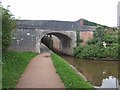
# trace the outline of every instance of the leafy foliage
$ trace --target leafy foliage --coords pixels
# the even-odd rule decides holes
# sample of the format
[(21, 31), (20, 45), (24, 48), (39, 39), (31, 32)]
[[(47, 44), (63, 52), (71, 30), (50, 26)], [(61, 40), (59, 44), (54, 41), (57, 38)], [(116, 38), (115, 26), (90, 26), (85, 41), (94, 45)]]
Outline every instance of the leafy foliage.
[(97, 31), (94, 31), (94, 37), (99, 41), (103, 41), (103, 37), (105, 36), (105, 31), (103, 27), (99, 27), (95, 30)]
[[(114, 30), (108, 31), (110, 30), (106, 30), (102, 27), (99, 27), (94, 33), (94, 38), (89, 40), (87, 43), (87, 45), (85, 46), (80, 45), (75, 48), (74, 51), (74, 56), (78, 58), (110, 58), (115, 59), (120, 58), (118, 54), (118, 47), (120, 47), (120, 45), (118, 43), (118, 33), (117, 29), (115, 32)], [(103, 45), (103, 42), (106, 42), (107, 46), (106, 44), (106, 49)]]
[(9, 47), (11, 39), (11, 33), (15, 27), (15, 21), (13, 17), (12, 16), (12, 15), (10, 11), (6, 9), (1, 6), (0, 9), (2, 9), (2, 48), (3, 54), (6, 52), (8, 47)]
[(77, 39), (76, 37), (77, 42), (76, 40), (77, 46), (81, 45), (79, 44), (84, 40), (80, 39), (80, 34), (79, 36), (80, 32), (81, 31), (76, 31)]
[(85, 19), (83, 19), (84, 21), (84, 25), (93, 26), (100, 26), (104, 28), (110, 28), (108, 26), (99, 24), (94, 22), (89, 21)]

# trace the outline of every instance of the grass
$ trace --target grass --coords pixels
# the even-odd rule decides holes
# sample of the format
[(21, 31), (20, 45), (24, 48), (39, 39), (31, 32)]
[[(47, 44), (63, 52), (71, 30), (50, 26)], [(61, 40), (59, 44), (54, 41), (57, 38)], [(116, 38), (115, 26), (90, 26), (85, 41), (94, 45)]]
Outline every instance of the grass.
[(2, 89), (2, 61), (0, 56), (0, 90)]
[(70, 89), (77, 88), (82, 88), (83, 90), (83, 88), (88, 90), (93, 89), (93, 87), (89, 82), (85, 81), (85, 79), (81, 76), (78, 74), (77, 73), (72, 67), (70, 67), (69, 63), (67, 63), (64, 59), (53, 53), (51, 56), (52, 59), (55, 67), (56, 69), (56, 71), (59, 75), (61, 79), (66, 87), (67, 88), (72, 88)]
[(3, 73), (2, 82), (2, 88), (15, 88), (16, 85), (22, 74), (25, 70), (26, 67), (31, 59), (37, 55), (36, 53), (28, 52), (20, 52), (8, 51), (10, 52), (6, 53), (7, 54), (3, 56), (3, 59), (2, 72), (3, 70), (2, 75)]

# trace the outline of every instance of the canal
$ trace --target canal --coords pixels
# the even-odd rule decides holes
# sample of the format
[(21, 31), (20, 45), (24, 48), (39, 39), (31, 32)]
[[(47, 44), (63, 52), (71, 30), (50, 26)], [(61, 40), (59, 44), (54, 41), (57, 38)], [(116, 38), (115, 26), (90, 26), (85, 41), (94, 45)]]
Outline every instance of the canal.
[(104, 88), (114, 88), (118, 87), (118, 62), (120, 61), (109, 61), (93, 60), (89, 60), (77, 59), (73, 57), (64, 55), (59, 55), (72, 65), (81, 73), (86, 77), (87, 81), (88, 81), (93, 85), (97, 87)]

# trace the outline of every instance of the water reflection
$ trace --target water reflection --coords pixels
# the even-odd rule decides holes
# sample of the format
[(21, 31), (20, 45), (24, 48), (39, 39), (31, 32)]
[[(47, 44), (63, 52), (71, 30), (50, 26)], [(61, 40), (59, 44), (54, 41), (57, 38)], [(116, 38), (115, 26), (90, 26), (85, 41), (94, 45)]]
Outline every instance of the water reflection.
[(118, 88), (118, 79), (114, 78), (116, 77), (110, 76), (107, 78), (102, 80), (102, 86), (101, 84), (100, 88)]
[(67, 56), (63, 56), (63, 55), (61, 56), (65, 59), (71, 64), (78, 69), (80, 73), (81, 72), (92, 85), (104, 88), (109, 88), (107, 87), (111, 88), (112, 86), (112, 88), (116, 87), (116, 77), (118, 80), (118, 61), (108, 61), (92, 60), (86, 60), (76, 59), (72, 57)]

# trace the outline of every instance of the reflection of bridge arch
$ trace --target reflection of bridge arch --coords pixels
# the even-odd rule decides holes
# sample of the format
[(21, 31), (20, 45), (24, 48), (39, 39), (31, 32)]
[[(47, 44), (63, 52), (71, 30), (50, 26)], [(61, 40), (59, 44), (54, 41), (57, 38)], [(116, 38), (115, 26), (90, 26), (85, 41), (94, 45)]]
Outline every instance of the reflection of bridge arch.
[[(48, 35), (52, 36), (53, 35), (57, 37), (60, 41), (59, 46), (60, 46), (59, 51), (63, 53), (71, 55), (73, 50), (73, 44), (72, 46), (73, 42), (72, 44), (72, 39), (68, 36), (62, 33), (56, 32), (50, 32), (52, 33), (47, 33), (41, 37), (40, 42), (41, 42), (44, 37)], [(43, 40), (43, 42), (44, 42), (44, 41)]]

